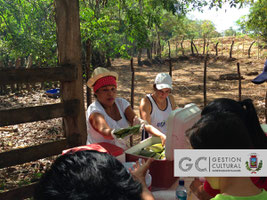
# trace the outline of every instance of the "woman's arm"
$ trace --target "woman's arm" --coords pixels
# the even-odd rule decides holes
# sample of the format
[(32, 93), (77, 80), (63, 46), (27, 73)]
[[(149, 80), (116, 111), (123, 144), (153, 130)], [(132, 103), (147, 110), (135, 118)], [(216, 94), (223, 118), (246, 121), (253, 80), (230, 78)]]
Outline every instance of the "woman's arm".
[(155, 136), (161, 137), (160, 138), (162, 142), (163, 147), (165, 144), (166, 139), (166, 135), (164, 134), (156, 128), (153, 126), (149, 124), (146, 124), (144, 128), (145, 128), (146, 131)]
[(111, 133), (113, 129), (110, 128), (103, 116), (99, 113), (92, 113), (89, 118), (89, 122), (95, 130), (101, 134), (105, 139), (108, 139), (113, 140), (113, 138), (111, 134)]
[(128, 106), (125, 111), (125, 114), (124, 112), (126, 119), (131, 123), (129, 124), (133, 125), (133, 121), (136, 115), (134, 111), (132, 110), (131, 106)]
[(173, 96), (173, 95), (170, 94), (169, 97), (171, 103), (172, 109), (173, 110), (177, 109), (176, 108), (176, 105), (175, 100)]
[(143, 99), (141, 100), (139, 108), (140, 114), (141, 119), (146, 120), (150, 125), (151, 123), (151, 114), (150, 116), (151, 110), (151, 104), (148, 98), (146, 96), (145, 98), (141, 98)]

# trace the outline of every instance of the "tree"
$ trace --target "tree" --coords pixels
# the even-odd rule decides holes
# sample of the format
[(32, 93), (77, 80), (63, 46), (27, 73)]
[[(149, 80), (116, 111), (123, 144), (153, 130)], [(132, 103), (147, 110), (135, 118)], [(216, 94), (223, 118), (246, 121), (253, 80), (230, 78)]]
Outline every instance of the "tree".
[(45, 62), (48, 64), (55, 63), (56, 59), (56, 29), (54, 17), (53, 0), (38, 0), (34, 1), (20, 0), (0, 0), (0, 39), (3, 43), (2, 47), (0, 46), (2, 52), (3, 48), (7, 48), (9, 52), (7, 52), (10, 57), (15, 59), (18, 57), (25, 57), (31, 54), (34, 60), (38, 60), (40, 62)]
[(250, 14), (248, 16), (248, 20), (246, 24), (247, 28), (251, 31), (252, 31), (256, 34), (259, 34), (262, 38), (263, 40), (267, 42), (267, 4), (267, 0), (257, 0), (252, 6), (250, 10)]
[(224, 31), (224, 36), (236, 36), (236, 30), (233, 29), (233, 27), (230, 27), (230, 28)]

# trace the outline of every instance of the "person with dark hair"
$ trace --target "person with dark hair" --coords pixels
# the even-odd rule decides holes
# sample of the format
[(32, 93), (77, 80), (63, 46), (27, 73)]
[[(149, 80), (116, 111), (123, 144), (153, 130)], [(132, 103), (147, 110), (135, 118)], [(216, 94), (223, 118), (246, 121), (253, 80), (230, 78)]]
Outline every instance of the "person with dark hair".
[[(210, 112), (210, 113), (203, 115), (199, 121), (190, 129), (186, 131), (186, 135), (189, 139), (191, 145), (193, 149), (250, 149), (253, 145), (250, 139), (249, 132), (243, 121), (236, 115), (232, 113), (228, 112)], [(267, 199), (267, 192), (263, 189), (259, 189), (252, 181), (249, 177), (207, 177), (206, 179), (209, 183), (213, 189), (220, 190), (221, 194), (217, 194), (212, 200), (263, 200)]]
[(266, 149), (267, 147), (267, 138), (261, 127), (255, 108), (251, 99), (247, 99), (238, 102), (234, 100), (226, 98), (218, 98), (213, 101), (204, 108), (201, 113), (202, 116), (211, 112), (230, 112), (235, 114), (242, 119), (242, 120), (246, 126), (249, 132), (250, 138), (252, 141), (254, 150), (255, 149)]
[(123, 164), (114, 157), (106, 153), (102, 153), (97, 151), (79, 151), (72, 154), (65, 154), (56, 159), (49, 170), (42, 176), (35, 190), (34, 195), (35, 200), (93, 200), (134, 200), (143, 199), (152, 200), (154, 199), (152, 194), (148, 189), (144, 181), (144, 176), (152, 160), (148, 160), (144, 165), (138, 167), (132, 172), (133, 176), (127, 171)]
[[(249, 137), (252, 144), (251, 148), (258, 149), (267, 149), (267, 139), (265, 134), (261, 128), (254, 105), (253, 106), (252, 100), (248, 99), (238, 102), (234, 100), (226, 98), (219, 98), (214, 100), (210, 103), (202, 110), (201, 115), (204, 116), (210, 113), (215, 112), (229, 112), (234, 114), (238, 116), (243, 122), (246, 126), (248, 130)], [(219, 190), (213, 190), (207, 181), (204, 182), (204, 185), (199, 179), (195, 179), (190, 186), (191, 189), (197, 197), (201, 200), (207, 200), (214, 196), (220, 192)], [(267, 179), (264, 177), (261, 178), (257, 177), (251, 177), (253, 183), (260, 188), (267, 189)]]
[(113, 133), (123, 128), (128, 128), (129, 126), (133, 126), (137, 124), (142, 124), (141, 128), (142, 127), (152, 135), (160, 137), (163, 144), (165, 143), (166, 136), (161, 132), (159, 130), (148, 124), (145, 124), (144, 121), (137, 117), (131, 106), (129, 102), (123, 98), (117, 98), (117, 89), (118, 73), (110, 71), (105, 68), (99, 67), (94, 70), (90, 79), (87, 81), (87, 86), (93, 89), (94, 95), (96, 99), (92, 104), (90, 104), (86, 112), (87, 133), (87, 144), (97, 143), (104, 142), (110, 143), (118, 146), (124, 149), (127, 149), (126, 140), (124, 140), (128, 138), (121, 139), (117, 139)]
[[(172, 110), (176, 109), (175, 101), (173, 95), (170, 94), (172, 89), (172, 79), (170, 75), (166, 73), (159, 73), (156, 77), (153, 86), (153, 90), (154, 90), (152, 94), (148, 94), (143, 98), (141, 100), (139, 109), (141, 118), (165, 134), (167, 133), (167, 120)], [(147, 132), (143, 132), (142, 139), (146, 139), (149, 136)]]

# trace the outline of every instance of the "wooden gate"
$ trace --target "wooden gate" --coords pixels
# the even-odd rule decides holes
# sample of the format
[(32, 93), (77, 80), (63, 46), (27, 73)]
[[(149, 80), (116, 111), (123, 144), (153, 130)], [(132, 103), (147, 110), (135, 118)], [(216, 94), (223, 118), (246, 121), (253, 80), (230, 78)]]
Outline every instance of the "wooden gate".
[[(61, 103), (41, 106), (30, 107), (15, 109), (0, 110), (0, 127), (4, 126), (50, 119), (62, 117), (64, 126), (63, 127), (65, 139), (39, 145), (9, 151), (0, 153), (0, 169), (3, 168), (20, 164), (59, 154), (65, 149), (71, 147), (85, 144), (87, 135), (86, 130), (85, 115), (83, 93), (83, 86), (81, 60), (81, 43), (80, 32), (79, 9), (79, 0), (55, 0), (56, 12), (57, 33), (58, 51), (59, 66), (51, 68), (23, 69), (6, 69), (0, 71), (0, 85), (5, 85), (17, 83), (31, 83), (49, 81), (61, 81), (61, 87), (60, 91), (61, 95)], [(0, 199), (23, 199), (32, 196), (35, 184), (33, 184), (8, 191), (4, 193), (0, 193)]]

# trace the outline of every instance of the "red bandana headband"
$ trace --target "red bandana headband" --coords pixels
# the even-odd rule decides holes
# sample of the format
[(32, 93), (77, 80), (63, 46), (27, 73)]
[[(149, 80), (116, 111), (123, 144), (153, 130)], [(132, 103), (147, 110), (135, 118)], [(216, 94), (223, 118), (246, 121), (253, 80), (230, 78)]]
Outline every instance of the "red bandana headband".
[(117, 86), (116, 78), (112, 76), (106, 76), (104, 77), (103, 77), (97, 80), (93, 86), (94, 93), (100, 88), (104, 86), (110, 85), (114, 85), (116, 88)]

